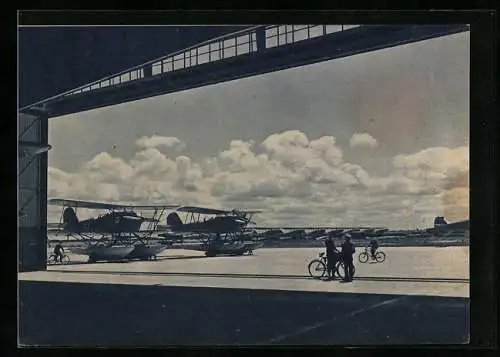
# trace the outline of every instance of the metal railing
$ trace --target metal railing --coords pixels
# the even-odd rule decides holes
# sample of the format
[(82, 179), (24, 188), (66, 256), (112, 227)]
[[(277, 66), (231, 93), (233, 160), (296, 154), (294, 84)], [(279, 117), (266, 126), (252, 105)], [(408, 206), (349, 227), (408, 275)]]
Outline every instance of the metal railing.
[(277, 47), (327, 35), (332, 33), (344, 31), (359, 27), (362, 25), (274, 25), (266, 27), (266, 48), (270, 48)]
[[(251, 27), (215, 38), (169, 54), (99, 80), (32, 104), (21, 109), (26, 109), (61, 97), (81, 94), (103, 88), (116, 86), (143, 78), (181, 70), (207, 63), (219, 61), (233, 57), (237, 57), (262, 50), (289, 44), (359, 27), (360, 25), (261, 25)], [(265, 38), (260, 42), (258, 38), (258, 30), (263, 30)], [(264, 48), (260, 49), (258, 43), (262, 43)]]
[(146, 73), (150, 73), (153, 76), (164, 73), (176, 71), (203, 64), (246, 54), (257, 51), (256, 30), (264, 26), (255, 26), (243, 30), (208, 40), (148, 62), (92, 83), (81, 87), (64, 94), (66, 96), (83, 93), (97, 89), (118, 85), (146, 77)]
[(209, 43), (183, 52), (163, 59), (152, 64), (152, 75), (175, 71), (207, 63), (221, 60), (250, 53), (257, 51), (257, 41), (256, 32), (251, 32), (234, 37), (212, 41)]

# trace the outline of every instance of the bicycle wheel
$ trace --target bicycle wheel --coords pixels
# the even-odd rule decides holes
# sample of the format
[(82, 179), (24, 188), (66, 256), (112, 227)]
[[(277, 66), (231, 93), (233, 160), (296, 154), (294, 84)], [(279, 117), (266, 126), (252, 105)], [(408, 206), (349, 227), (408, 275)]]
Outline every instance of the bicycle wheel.
[(377, 252), (375, 257), (377, 262), (379, 263), (383, 263), (385, 261), (386, 257), (385, 253), (380, 251), (378, 252)]
[(324, 276), (326, 272), (327, 268), (325, 264), (321, 261), (316, 259), (312, 261), (311, 261), (308, 266), (309, 273), (313, 278), (318, 279)]
[(51, 254), (47, 260), (47, 264), (50, 265), (56, 264), (55, 263), (55, 256), (53, 253), (52, 256)]
[(367, 252), (363, 252), (359, 254), (358, 259), (360, 263), (366, 263), (368, 261), (369, 257)]
[[(338, 278), (343, 279), (345, 279), (346, 274), (345, 273), (345, 266), (343, 262), (338, 262), (335, 267), (335, 274)], [(355, 275), (355, 271), (356, 271), (354, 264), (352, 267), (352, 277), (356, 276)]]
[(70, 259), (68, 255), (64, 255), (62, 258), (62, 264), (68, 264), (70, 261)]
[(334, 273), (338, 278), (343, 279), (345, 278), (345, 268), (343, 262), (340, 261), (336, 263), (335, 267), (335, 271)]

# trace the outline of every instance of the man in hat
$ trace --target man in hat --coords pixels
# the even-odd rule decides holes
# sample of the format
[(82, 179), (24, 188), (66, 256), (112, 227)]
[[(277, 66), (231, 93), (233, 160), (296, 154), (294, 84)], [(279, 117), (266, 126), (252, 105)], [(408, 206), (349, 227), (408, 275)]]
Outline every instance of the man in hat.
[(335, 265), (337, 262), (338, 257), (337, 256), (337, 252), (334, 241), (331, 237), (327, 237), (329, 238), (325, 241), (326, 248), (327, 264), (327, 272), (330, 279), (335, 279), (334, 272)]
[(342, 243), (342, 248), (341, 252), (344, 265), (345, 272), (345, 276), (344, 281), (348, 282), (352, 281), (353, 275), (353, 267), (354, 269), (353, 260), (353, 256), (355, 252), (355, 247), (351, 242), (351, 238), (350, 234), (345, 234), (345, 239), (343, 245)]

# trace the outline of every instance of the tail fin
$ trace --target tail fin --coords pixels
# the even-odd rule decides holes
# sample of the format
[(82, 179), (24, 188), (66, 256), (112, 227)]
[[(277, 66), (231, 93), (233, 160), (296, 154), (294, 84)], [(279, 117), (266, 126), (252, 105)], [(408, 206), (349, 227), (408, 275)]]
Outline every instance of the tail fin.
[(69, 232), (78, 232), (79, 225), (79, 221), (75, 212), (73, 208), (69, 207), (64, 210), (63, 215), (64, 231)]
[(171, 212), (167, 217), (167, 226), (168, 226), (175, 229), (176, 228), (180, 228), (183, 224), (183, 223), (179, 216), (176, 212)]
[(447, 225), (448, 223), (444, 217), (435, 217), (434, 222), (434, 227), (438, 227), (440, 226)]

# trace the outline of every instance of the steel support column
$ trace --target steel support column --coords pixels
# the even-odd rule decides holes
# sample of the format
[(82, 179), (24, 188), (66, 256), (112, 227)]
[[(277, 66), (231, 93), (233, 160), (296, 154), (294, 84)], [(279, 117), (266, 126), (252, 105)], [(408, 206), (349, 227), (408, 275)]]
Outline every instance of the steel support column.
[[(20, 152), (18, 174), (19, 209), (18, 254), (19, 272), (46, 270), (47, 250), (47, 195), (48, 153), (44, 152), (31, 156)], [(20, 124), (18, 142), (28, 141), (37, 145), (44, 146), (48, 145), (48, 116), (46, 112), (38, 110), (31, 110), (19, 113), (19, 120)]]

